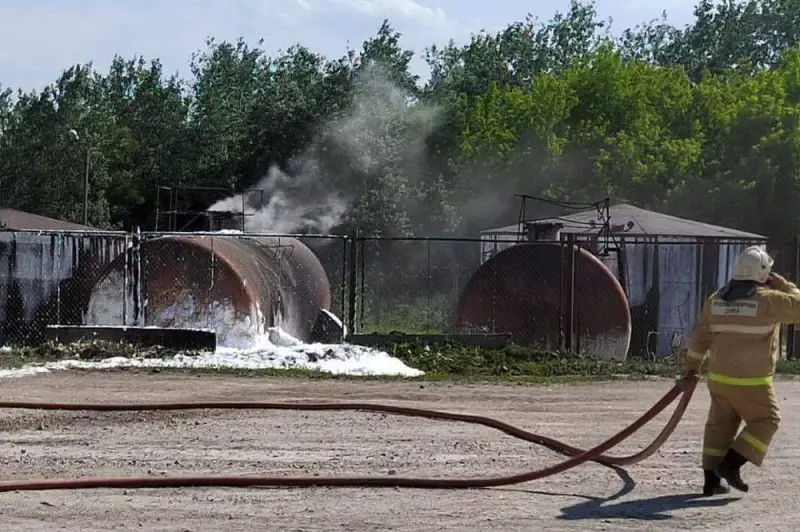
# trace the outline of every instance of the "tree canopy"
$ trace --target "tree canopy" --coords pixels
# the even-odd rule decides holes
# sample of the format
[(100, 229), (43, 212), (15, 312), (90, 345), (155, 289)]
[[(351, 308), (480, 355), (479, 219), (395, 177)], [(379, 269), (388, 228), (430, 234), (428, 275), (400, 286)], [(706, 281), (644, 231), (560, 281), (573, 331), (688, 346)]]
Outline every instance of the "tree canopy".
[(379, 235), (442, 234), (474, 235), (477, 230), (510, 221), (517, 210), (512, 194), (527, 193), (574, 201), (592, 201), (606, 197), (699, 220), (758, 232), (784, 242), (800, 229), (800, 86), (800, 3), (795, 0), (699, 1), (693, 24), (676, 29), (664, 17), (612, 35), (591, 2), (573, 1), (570, 9), (542, 23), (530, 16), (494, 34), (476, 34), (466, 43), (423, 50), (431, 75), (423, 82), (409, 70), (414, 53), (403, 47), (402, 36), (386, 20), (373, 37), (340, 58), (327, 58), (299, 44), (278, 56), (267, 55), (259, 43), (209, 41), (192, 59), (188, 81), (164, 73), (159, 59), (114, 57), (108, 72), (98, 72), (91, 64), (73, 66), (42, 90), (22, 93), (0, 85), (0, 187), (3, 205), (80, 223), (83, 218), (83, 179), (89, 161), (89, 224), (100, 228), (153, 228), (158, 186), (207, 186), (221, 189), (198, 208), (208, 208), (254, 188), (265, 191), (257, 224), (263, 230), (358, 232)]

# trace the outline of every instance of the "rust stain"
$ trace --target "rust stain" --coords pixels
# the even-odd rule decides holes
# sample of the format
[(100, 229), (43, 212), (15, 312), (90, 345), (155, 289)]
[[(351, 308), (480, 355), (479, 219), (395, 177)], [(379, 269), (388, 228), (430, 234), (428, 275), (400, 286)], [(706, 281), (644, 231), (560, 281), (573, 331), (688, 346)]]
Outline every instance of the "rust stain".
[[(279, 237), (260, 238), (242, 236), (204, 237), (188, 236), (166, 236), (142, 241), (140, 248), (143, 269), (144, 293), (150, 316), (183, 300), (193, 298), (198, 307), (210, 306), (216, 302), (229, 301), (238, 313), (244, 316), (252, 316), (256, 304), (263, 315), (266, 327), (280, 325), (287, 333), (307, 341), (320, 309), (329, 309), (331, 301), (330, 286), (325, 270), (315, 254), (298, 239)], [(114, 270), (123, 271), (126, 266), (125, 256), (119, 256), (101, 277), (106, 278)], [(135, 257), (128, 259), (129, 279), (133, 282)]]
[[(460, 298), (456, 322), (457, 328), (463, 331), (503, 332), (512, 333), (515, 343), (541, 348), (550, 349), (559, 347), (562, 323), (562, 309), (566, 308), (562, 302), (562, 270), (565, 260), (562, 244), (556, 243), (514, 244), (483, 264), (470, 280)], [(630, 340), (631, 319), (627, 299), (621, 286), (608, 268), (596, 257), (581, 248), (576, 255), (574, 331), (581, 349), (591, 346), (599, 351), (596, 356), (615, 357), (625, 356)]]

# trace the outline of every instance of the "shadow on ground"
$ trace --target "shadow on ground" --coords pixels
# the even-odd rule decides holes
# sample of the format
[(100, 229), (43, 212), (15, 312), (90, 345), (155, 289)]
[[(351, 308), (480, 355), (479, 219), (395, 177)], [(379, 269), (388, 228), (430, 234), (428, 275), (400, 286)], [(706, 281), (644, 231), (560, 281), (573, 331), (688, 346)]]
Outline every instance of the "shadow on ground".
[(619, 518), (645, 520), (649, 521), (673, 519), (673, 516), (669, 512), (694, 508), (707, 508), (724, 506), (739, 499), (729, 497), (721, 499), (706, 498), (698, 494), (693, 493), (662, 496), (644, 499), (639, 499), (608, 505), (604, 499), (591, 500), (561, 509), (562, 514), (556, 518), (564, 520), (602, 519)]
[(612, 467), (623, 482), (622, 490), (607, 498), (593, 497), (585, 497), (587, 501), (560, 509), (562, 513), (558, 518), (564, 520), (601, 519), (620, 518), (646, 520), (650, 521), (672, 519), (670, 512), (694, 508), (708, 508), (725, 506), (739, 499), (734, 497), (718, 498), (703, 497), (700, 493), (679, 494), (632, 500), (612, 504), (608, 504), (631, 493), (636, 488), (636, 483), (627, 471), (619, 467)]
[(634, 491), (636, 485), (635, 480), (621, 467), (611, 467), (623, 482), (622, 488), (616, 493), (609, 497), (595, 497), (571, 493), (564, 493), (517, 489), (510, 490), (542, 495), (586, 499), (586, 501), (563, 508), (557, 519), (564, 520), (609, 519), (635, 519), (649, 521), (669, 520), (673, 518), (670, 512), (687, 509), (721, 507), (740, 499), (734, 497), (718, 498), (707, 498), (698, 493), (670, 495), (612, 503)]

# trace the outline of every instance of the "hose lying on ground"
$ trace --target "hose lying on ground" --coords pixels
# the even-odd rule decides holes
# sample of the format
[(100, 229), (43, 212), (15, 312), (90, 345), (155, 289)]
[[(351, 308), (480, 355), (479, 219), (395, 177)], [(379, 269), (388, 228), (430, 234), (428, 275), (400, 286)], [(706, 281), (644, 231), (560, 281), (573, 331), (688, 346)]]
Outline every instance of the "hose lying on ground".
[[(508, 476), (473, 478), (360, 477), (297, 477), (229, 476), (136, 477), (25, 480), (0, 482), (0, 492), (38, 490), (111, 488), (151, 488), (211, 486), (232, 487), (394, 487), (437, 489), (454, 489), (494, 487), (532, 481), (560, 473), (589, 461), (618, 466), (638, 463), (655, 453), (671, 435), (685, 412), (698, 381), (695, 375), (679, 382), (642, 416), (620, 432), (590, 450), (581, 450), (554, 439), (532, 433), (501, 421), (486, 417), (398, 406), (363, 403), (215, 402), (138, 404), (85, 404), (0, 401), (0, 408), (85, 411), (151, 411), (209, 409), (244, 409), (317, 411), (328, 410), (356, 410), (441, 420), (466, 422), (494, 428), (514, 437), (543, 446), (572, 458), (549, 467)], [(681, 394), (681, 399), (667, 423), (655, 440), (643, 450), (630, 456), (614, 457), (603, 454), (627, 438), (659, 414)]]

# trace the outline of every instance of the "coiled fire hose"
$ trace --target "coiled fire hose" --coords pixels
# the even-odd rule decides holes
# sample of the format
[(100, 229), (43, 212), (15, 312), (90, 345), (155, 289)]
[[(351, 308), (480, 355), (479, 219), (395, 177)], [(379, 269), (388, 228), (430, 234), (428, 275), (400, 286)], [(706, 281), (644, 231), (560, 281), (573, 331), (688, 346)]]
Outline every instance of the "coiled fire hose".
[[(527, 482), (557, 474), (589, 461), (618, 466), (637, 464), (650, 456), (658, 450), (675, 430), (687, 407), (698, 382), (697, 375), (690, 375), (681, 380), (641, 417), (611, 438), (589, 450), (579, 449), (554, 439), (532, 433), (504, 422), (487, 417), (397, 406), (363, 403), (216, 402), (133, 404), (94, 404), (0, 401), (0, 409), (20, 409), (86, 411), (150, 411), (216, 409), (246, 409), (314, 411), (337, 410), (380, 412), (397, 415), (469, 423), (490, 427), (522, 440), (541, 445), (571, 458), (553, 466), (512, 475), (482, 478), (447, 478), (385, 477), (306, 477), (232, 476), (116, 477), (98, 478), (25, 480), (0, 482), (0, 492), (19, 491), (113, 488), (164, 488), (212, 486), (223, 487), (395, 487), (437, 489), (458, 489), (496, 487)], [(608, 456), (603, 454), (627, 438), (655, 417), (679, 396), (681, 400), (663, 429), (650, 445), (633, 455), (621, 457)]]

